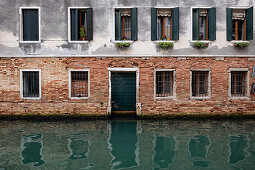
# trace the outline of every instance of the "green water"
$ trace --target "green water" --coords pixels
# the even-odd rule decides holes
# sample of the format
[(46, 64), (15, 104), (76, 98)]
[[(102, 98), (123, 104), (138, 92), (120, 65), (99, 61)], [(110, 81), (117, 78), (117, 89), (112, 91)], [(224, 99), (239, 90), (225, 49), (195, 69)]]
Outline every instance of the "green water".
[(85, 169), (138, 169), (147, 170), (151, 169), (196, 170), (200, 169), (233, 170), (255, 170), (255, 120), (230, 121), (200, 120), (202, 121), (171, 120), (162, 121), (140, 120), (105, 120), (84, 121), (22, 121), (0, 121), (0, 170), (25, 169), (51, 169), (55, 170), (59, 169), (63, 170), (68, 169), (72, 170)]

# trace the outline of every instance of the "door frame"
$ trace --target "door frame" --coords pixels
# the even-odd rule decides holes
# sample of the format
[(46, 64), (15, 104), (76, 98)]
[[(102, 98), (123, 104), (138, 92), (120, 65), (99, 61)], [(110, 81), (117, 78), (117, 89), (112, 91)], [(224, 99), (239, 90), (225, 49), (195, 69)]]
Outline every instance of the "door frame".
[[(136, 72), (136, 107), (139, 100), (139, 68), (108, 68), (108, 81), (109, 79), (108, 95), (109, 97), (108, 98), (107, 115), (110, 116), (112, 112), (111, 99), (112, 99), (111, 92), (111, 72)], [(136, 113), (137, 115), (140, 114), (140, 111), (138, 114), (137, 110)]]

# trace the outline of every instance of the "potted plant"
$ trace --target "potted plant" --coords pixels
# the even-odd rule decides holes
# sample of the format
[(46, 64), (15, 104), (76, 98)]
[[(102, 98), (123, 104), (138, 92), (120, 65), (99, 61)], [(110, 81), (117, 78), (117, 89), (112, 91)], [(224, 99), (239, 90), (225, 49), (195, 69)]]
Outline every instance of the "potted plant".
[(85, 30), (82, 26), (80, 29), (80, 36), (83, 41), (84, 41), (86, 36)]
[(127, 40), (127, 36), (123, 35), (122, 39), (125, 40)]
[[(159, 38), (162, 40), (168, 40), (166, 35), (162, 36)], [(169, 40), (170, 40), (170, 39), (169, 38)]]
[(208, 43), (199, 41), (197, 41), (192, 45), (195, 47), (199, 49), (208, 47)]
[(250, 42), (238, 42), (234, 43), (234, 46), (240, 48), (244, 48), (249, 46), (250, 44)]
[(114, 46), (121, 48), (130, 47), (130, 43), (128, 42), (118, 42), (114, 44), (116, 45)]

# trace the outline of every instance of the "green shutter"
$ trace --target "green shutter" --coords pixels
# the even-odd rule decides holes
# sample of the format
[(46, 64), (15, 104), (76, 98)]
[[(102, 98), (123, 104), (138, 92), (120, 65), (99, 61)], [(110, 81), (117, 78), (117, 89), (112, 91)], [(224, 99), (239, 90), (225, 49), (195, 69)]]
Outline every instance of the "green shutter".
[(38, 10), (36, 9), (24, 9), (23, 12), (23, 41), (38, 41), (39, 39), (39, 27)]
[(248, 8), (246, 12), (246, 40), (252, 40), (253, 38), (253, 7), (249, 8)]
[(87, 40), (93, 40), (93, 9), (92, 8), (88, 8), (87, 11)]
[(79, 40), (79, 26), (78, 19), (79, 21), (78, 16), (78, 9), (71, 9), (71, 39), (72, 41), (76, 41)]
[(173, 29), (172, 27), (173, 33), (172, 31), (173, 36), (172, 34), (173, 38), (171, 39), (175, 40), (179, 40), (179, 7), (175, 7), (177, 8), (173, 8), (172, 11), (172, 22), (173, 26), (172, 24)]
[(115, 40), (121, 40), (122, 38), (122, 26), (121, 13), (121, 9), (115, 9)]
[(137, 40), (137, 35), (138, 31), (137, 24), (137, 8), (132, 8), (131, 11), (131, 28), (132, 26), (131, 30), (132, 28), (131, 33), (131, 39), (133, 40)]
[(151, 8), (151, 39), (152, 41), (157, 40), (157, 9), (155, 8)]
[(199, 9), (198, 8), (194, 8), (193, 11), (193, 40), (199, 40)]
[(226, 34), (227, 38), (227, 41), (232, 41), (232, 9), (231, 8), (227, 8), (226, 11), (226, 23), (227, 21), (226, 26), (227, 24), (227, 30), (226, 32), (227, 36)]
[(210, 40), (216, 40), (216, 8), (209, 8), (208, 11), (208, 35), (209, 33), (208, 38)]

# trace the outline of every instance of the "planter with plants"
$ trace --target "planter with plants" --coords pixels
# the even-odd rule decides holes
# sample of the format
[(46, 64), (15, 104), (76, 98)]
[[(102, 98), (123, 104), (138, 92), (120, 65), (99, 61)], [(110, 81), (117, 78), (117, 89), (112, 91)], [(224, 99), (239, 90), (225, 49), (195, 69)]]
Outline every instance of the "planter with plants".
[(209, 47), (208, 46), (208, 43), (199, 41), (197, 41), (193, 43), (193, 47), (200, 49), (205, 48)]
[(159, 42), (158, 46), (159, 44), (159, 48), (160, 47), (164, 49), (173, 48), (174, 43), (172, 42)]
[(80, 37), (84, 42), (86, 35), (85, 30), (82, 26), (80, 29)]
[(235, 47), (242, 48), (248, 47), (250, 44), (250, 42), (235, 42), (234, 45)]
[(116, 42), (115, 45), (116, 47), (123, 48), (130, 47), (131, 43), (130, 45), (130, 42)]

